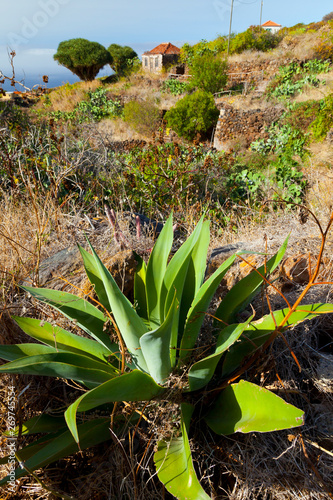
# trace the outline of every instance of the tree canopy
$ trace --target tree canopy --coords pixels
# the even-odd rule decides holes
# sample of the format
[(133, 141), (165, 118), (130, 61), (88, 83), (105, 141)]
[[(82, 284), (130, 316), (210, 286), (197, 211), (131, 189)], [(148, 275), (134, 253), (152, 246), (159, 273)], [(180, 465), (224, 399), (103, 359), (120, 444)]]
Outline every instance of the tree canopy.
[(107, 64), (112, 64), (112, 56), (102, 45), (96, 42), (92, 42), (82, 38), (76, 38), (60, 42), (56, 54), (52, 57), (61, 65), (67, 68), (82, 80), (86, 81), (90, 81), (94, 80), (99, 71)]
[(191, 85), (206, 92), (214, 93), (218, 92), (225, 87), (228, 78), (227, 73), (227, 63), (218, 56), (216, 56), (206, 53), (208, 54), (198, 55), (194, 56), (191, 63), (190, 68), (192, 76)]
[(169, 127), (176, 131), (178, 135), (187, 139), (191, 140), (198, 134), (204, 134), (215, 125), (219, 116), (219, 111), (215, 105), (214, 99), (212, 94), (199, 90), (198, 90), (192, 94), (186, 96), (177, 102), (175, 106), (170, 109), (165, 115), (165, 119)]
[(118, 74), (124, 74), (128, 68), (130, 64), (131, 60), (138, 58), (137, 54), (131, 47), (127, 46), (123, 46), (116, 44), (112, 44), (107, 48), (112, 58), (112, 62), (110, 64), (111, 68)]

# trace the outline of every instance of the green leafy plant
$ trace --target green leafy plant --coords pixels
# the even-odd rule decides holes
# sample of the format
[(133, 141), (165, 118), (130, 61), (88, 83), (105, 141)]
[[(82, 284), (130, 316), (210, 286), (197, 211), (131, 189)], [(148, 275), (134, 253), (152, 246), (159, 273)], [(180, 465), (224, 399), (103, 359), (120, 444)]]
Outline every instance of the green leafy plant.
[[(22, 426), (23, 435), (38, 433), (47, 434), (16, 453), (21, 465), (15, 472), (16, 479), (59, 458), (110, 438), (108, 427), (116, 429), (115, 424), (124, 425), (124, 421), (117, 409), (121, 402), (155, 401), (157, 405), (168, 405), (179, 408), (180, 428), (160, 439), (154, 457), (158, 478), (177, 499), (209, 499), (195, 474), (189, 441), (190, 423), (200, 411), (206, 424), (217, 434), (231, 434), (235, 432), (264, 432), (300, 426), (303, 422), (303, 412), (262, 387), (245, 380), (234, 383), (275, 337), (292, 325), (332, 310), (332, 304), (299, 305), (304, 294), (293, 305), (254, 321), (253, 315), (244, 322), (237, 322), (237, 314), (245, 308), (282, 259), (287, 245), (287, 239), (277, 254), (234, 286), (221, 302), (214, 314), (216, 325), (215, 339), (208, 354), (201, 351), (197, 342), (207, 309), (221, 280), (237, 256), (231, 256), (205, 281), (206, 256), (209, 244), (209, 222), (201, 219), (193, 232), (169, 261), (173, 240), (173, 219), (169, 217), (152, 251), (147, 264), (139, 256), (134, 286), (134, 305), (125, 297), (91, 246), (91, 254), (79, 246), (87, 275), (98, 297), (94, 303), (62, 291), (24, 287), (32, 296), (46, 303), (72, 320), (88, 335), (87, 339), (49, 323), (34, 319), (16, 317), (16, 321), (25, 332), (40, 343), (0, 346), (0, 356), (9, 362), (0, 367), (1, 373), (18, 373), (66, 378), (80, 383), (86, 388), (66, 410), (63, 417), (45, 415), (34, 417)], [(110, 340), (110, 323), (118, 338), (118, 343)], [(9, 477), (5, 477), (0, 484), (5, 484)]]
[(212, 94), (200, 90), (198, 90), (190, 95), (186, 96), (177, 102), (175, 106), (168, 111), (165, 115), (165, 119), (169, 127), (176, 131), (181, 137), (191, 140), (198, 134), (204, 134), (213, 127), (216, 123), (219, 115), (219, 111), (216, 107)]
[(167, 91), (173, 95), (180, 95), (186, 93), (186, 92), (189, 88), (189, 86), (187, 82), (180, 81), (177, 79), (169, 79), (164, 82), (162, 86), (163, 90)]
[(294, 61), (288, 65), (279, 68), (279, 74), (268, 88), (267, 92), (268, 96), (272, 96), (277, 98), (284, 99), (294, 96), (297, 93), (301, 93), (305, 85), (313, 86), (317, 87), (324, 82), (318, 79), (315, 75), (319, 73), (328, 73), (330, 66), (330, 61), (323, 61), (315, 59), (307, 62), (302, 66), (298, 63)]
[(257, 204), (263, 200), (264, 196), (264, 192), (263, 187), (265, 183), (266, 177), (263, 173), (252, 171), (248, 169), (243, 169), (239, 172), (235, 172), (230, 175), (228, 179), (227, 186), (228, 192), (229, 190), (231, 200), (238, 202), (242, 201), (246, 202), (250, 206)]
[(301, 204), (304, 200), (306, 190), (308, 183), (303, 173), (298, 170), (298, 163), (287, 154), (280, 156), (278, 160), (275, 164), (275, 181), (277, 189), (277, 193), (272, 197), (276, 199), (282, 199), (287, 203), (287, 207), (295, 206), (293, 204)]
[(87, 91), (87, 99), (80, 101), (75, 107), (73, 111), (54, 111), (49, 114), (56, 121), (62, 120), (78, 124), (94, 121), (96, 122), (101, 120), (106, 117), (110, 118), (114, 118), (122, 115), (123, 107), (118, 99), (109, 99), (107, 95), (107, 90), (100, 87), (93, 91)]
[(290, 155), (297, 155), (303, 158), (307, 153), (304, 147), (307, 141), (307, 134), (304, 133), (288, 124), (280, 125), (282, 124), (273, 124), (268, 131), (269, 137), (266, 139), (258, 139), (251, 144), (251, 150), (262, 154), (272, 152), (278, 155), (285, 154), (287, 150)]

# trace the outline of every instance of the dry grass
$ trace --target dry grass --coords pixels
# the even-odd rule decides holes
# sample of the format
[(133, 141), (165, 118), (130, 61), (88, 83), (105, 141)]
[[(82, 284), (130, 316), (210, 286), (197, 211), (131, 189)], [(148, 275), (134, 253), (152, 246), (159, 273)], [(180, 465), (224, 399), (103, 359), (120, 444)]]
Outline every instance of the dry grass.
[[(49, 94), (47, 94), (51, 104), (49, 111), (55, 111), (68, 112), (73, 111), (76, 105), (84, 99), (88, 91), (94, 91), (103, 84), (99, 80), (95, 80), (91, 82), (79, 82), (71, 85), (67, 84), (58, 88), (53, 89)], [(36, 106), (37, 109), (43, 105), (44, 99), (42, 99)]]
[[(10, 283), (14, 286), (21, 279), (28, 274), (34, 271), (38, 266), (41, 259), (46, 257), (48, 253), (47, 248), (59, 244), (59, 239), (66, 239), (59, 228), (62, 224), (62, 214), (49, 199), (46, 206), (36, 200), (34, 208), (26, 199), (15, 200), (9, 197), (3, 197), (0, 206), (1, 213), (0, 234), (0, 259), (1, 265), (0, 274), (2, 283)], [(6, 292), (2, 287), (2, 294)]]
[(307, 201), (316, 213), (325, 211), (327, 213), (331, 212), (333, 205), (332, 193), (333, 187), (333, 172), (332, 168), (333, 162), (333, 157), (332, 146), (324, 143), (318, 144), (312, 144), (311, 148), (313, 155), (311, 159), (310, 166), (307, 170), (307, 174), (310, 184), (307, 196)]
[(137, 140), (146, 140), (147, 138), (141, 134), (138, 133), (125, 122), (120, 118), (116, 118), (111, 120), (107, 119), (100, 121), (96, 126), (96, 131), (103, 137), (109, 141), (114, 142)]
[(276, 60), (276, 51), (279, 51), (279, 47), (268, 52), (263, 52), (255, 50), (246, 50), (239, 54), (233, 54), (228, 57), (228, 62), (233, 63), (253, 63), (251, 64), (266, 62), (268, 63), (272, 61)]

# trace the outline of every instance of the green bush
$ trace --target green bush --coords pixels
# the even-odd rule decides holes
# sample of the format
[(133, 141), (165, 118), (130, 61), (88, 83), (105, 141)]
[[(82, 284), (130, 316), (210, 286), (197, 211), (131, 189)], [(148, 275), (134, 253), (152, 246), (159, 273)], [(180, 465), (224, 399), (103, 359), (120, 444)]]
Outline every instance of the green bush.
[(147, 99), (144, 101), (130, 101), (124, 105), (123, 113), (123, 117), (124, 121), (128, 123), (132, 128), (141, 134), (146, 135), (152, 135), (157, 129), (161, 120), (161, 116), (159, 108), (155, 104), (151, 99)]
[(199, 134), (203, 135), (213, 128), (217, 121), (219, 116), (219, 110), (216, 108), (213, 96), (205, 91), (197, 90), (196, 92), (183, 98), (177, 102), (175, 106), (168, 111), (165, 116), (165, 119), (169, 127), (176, 131), (178, 135), (192, 141), (196, 135)]
[(192, 46), (187, 43), (184, 44), (181, 49), (180, 58), (182, 62), (187, 64), (191, 66), (195, 57), (199, 56), (208, 55), (212, 57), (217, 55), (219, 51), (218, 50), (217, 45), (213, 42), (215, 41), (209, 42), (206, 40), (202, 40), (193, 46)]
[(94, 80), (100, 70), (107, 64), (112, 64), (112, 58), (109, 52), (100, 44), (96, 42), (92, 42), (82, 38), (77, 38), (61, 42), (58, 47), (56, 54), (53, 57), (59, 64), (67, 68), (82, 80), (86, 81), (90, 81)]
[[(274, 34), (267, 30), (262, 29), (258, 26), (251, 26), (249, 29), (241, 33), (236, 34), (232, 33), (230, 37), (230, 54), (236, 53), (240, 53), (246, 50), (250, 50), (267, 51), (276, 47), (279, 43), (282, 37), (280, 33)], [(221, 36), (221, 35), (212, 41), (203, 40), (191, 47), (187, 42), (181, 49), (181, 60), (189, 65), (191, 65), (195, 57), (205, 55), (215, 56), (218, 55), (226, 54), (228, 45), (228, 36)]]
[(227, 69), (227, 62), (219, 56), (214, 56), (210, 54), (204, 54), (202, 55), (198, 55), (193, 58), (190, 66), (190, 70), (192, 77), (190, 81), (190, 85), (199, 89), (205, 92), (214, 93), (218, 92), (224, 88), (228, 80)]
[(131, 47), (127, 46), (121, 46), (117, 44), (111, 44), (107, 49), (112, 57), (112, 61), (110, 64), (111, 68), (119, 75), (123, 75), (129, 71), (133, 67), (134, 61), (138, 59), (138, 55)]
[(280, 40), (280, 34), (274, 34), (267, 30), (262, 29), (258, 26), (251, 26), (247, 30), (232, 37), (230, 45), (230, 53), (240, 53), (246, 50), (256, 50), (264, 52), (276, 47)]

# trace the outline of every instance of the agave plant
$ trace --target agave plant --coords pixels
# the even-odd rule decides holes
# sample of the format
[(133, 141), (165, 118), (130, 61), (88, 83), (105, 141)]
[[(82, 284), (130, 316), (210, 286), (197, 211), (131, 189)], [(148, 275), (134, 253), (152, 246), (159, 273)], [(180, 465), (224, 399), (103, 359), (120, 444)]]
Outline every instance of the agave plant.
[[(22, 330), (40, 343), (0, 346), (0, 357), (10, 362), (0, 366), (0, 372), (60, 377), (78, 382), (87, 389), (67, 409), (62, 418), (44, 414), (33, 418), (24, 424), (21, 431), (25, 435), (36, 433), (44, 434), (37, 441), (20, 450), (17, 455), (21, 465), (16, 470), (16, 479), (60, 458), (110, 438), (110, 418), (95, 408), (109, 408), (112, 426), (117, 416), (117, 402), (162, 401), (180, 405), (180, 430), (157, 443), (154, 459), (158, 476), (169, 492), (179, 499), (209, 499), (194, 471), (188, 435), (193, 412), (199, 404), (205, 422), (215, 433), (225, 435), (237, 432), (264, 432), (300, 426), (303, 422), (303, 412), (267, 390), (240, 378), (250, 360), (279, 333), (294, 324), (332, 310), (332, 304), (313, 304), (297, 309), (291, 307), (274, 312), (256, 321), (252, 317), (244, 322), (237, 322), (237, 314), (248, 305), (269, 273), (278, 266), (286, 250), (287, 240), (275, 256), (240, 281), (229, 291), (213, 315), (216, 319), (214, 338), (209, 355), (196, 357), (197, 340), (208, 308), (220, 282), (236, 258), (236, 254), (230, 257), (205, 281), (206, 260), (209, 243), (209, 222), (201, 219), (191, 235), (169, 261), (173, 240), (172, 215), (166, 223), (152, 251), (147, 264), (139, 256), (134, 286), (134, 305), (125, 297), (89, 242), (91, 253), (79, 246), (87, 275), (96, 292), (95, 304), (72, 294), (53, 290), (24, 287), (32, 296), (48, 304), (76, 323), (87, 335), (83, 337), (44, 321), (28, 318), (15, 318)], [(112, 342), (106, 325), (111, 323), (118, 334), (118, 342)], [(79, 416), (91, 414), (95, 415), (85, 421)], [(174, 382), (182, 379), (181, 387)], [(7, 476), (0, 484), (9, 481)]]

